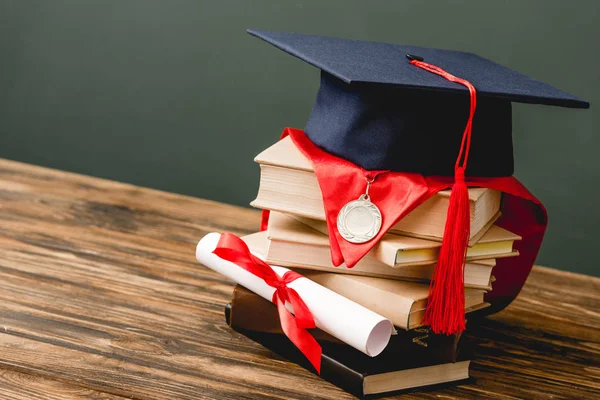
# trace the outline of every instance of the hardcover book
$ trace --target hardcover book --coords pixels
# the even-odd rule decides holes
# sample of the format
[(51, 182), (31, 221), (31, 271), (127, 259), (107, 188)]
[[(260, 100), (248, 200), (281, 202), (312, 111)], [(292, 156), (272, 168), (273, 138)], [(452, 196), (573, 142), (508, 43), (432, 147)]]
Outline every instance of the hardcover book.
[[(391, 267), (367, 255), (352, 268), (348, 268), (343, 264), (337, 267), (333, 266), (329, 258), (328, 247), (310, 248), (302, 243), (294, 244), (286, 242), (269, 241), (267, 232), (263, 231), (248, 235), (243, 238), (249, 247), (255, 252), (263, 255), (267, 262), (296, 269), (302, 274), (302, 270), (310, 270), (400, 280), (423, 283), (429, 283), (436, 264), (431, 263), (424, 265), (419, 264)], [(473, 261), (466, 263), (464, 271), (464, 280), (466, 288), (486, 290), (491, 290), (494, 278), (492, 272), (496, 263), (495, 259)]]
[[(240, 285), (235, 286), (230, 305), (231, 306), (229, 324), (232, 328), (237, 329), (269, 333), (283, 334), (276, 306), (268, 301)], [(401, 330), (392, 336), (386, 350), (396, 352), (404, 357), (414, 351), (421, 351), (426, 347), (428, 352), (440, 362), (456, 362), (459, 345), (462, 335), (448, 335), (434, 334), (426, 326), (408, 331)], [(342, 344), (338, 339), (319, 329), (310, 329), (311, 334), (319, 341), (324, 341)]]
[[(286, 258), (289, 253), (303, 253), (297, 255), (311, 260), (302, 260), (304, 264), (323, 266), (331, 266), (329, 251), (329, 237), (307, 225), (288, 215), (272, 211), (269, 219), (267, 259), (276, 263), (281, 258)], [(435, 264), (441, 243), (417, 238), (390, 234), (386, 234), (359, 263), (364, 261), (370, 265), (380, 263), (393, 267)], [(514, 242), (522, 238), (504, 229), (494, 225), (477, 243), (467, 249), (467, 262), (517, 256), (519, 252), (513, 249)], [(489, 261), (483, 263), (489, 266)]]
[[(396, 327), (406, 330), (417, 328), (422, 326), (421, 322), (427, 303), (429, 292), (429, 284), (337, 273), (306, 270), (297, 270), (305, 277), (389, 319)], [(465, 288), (465, 312), (477, 311), (490, 305), (484, 301), (485, 290)], [(256, 234), (241, 238), (246, 242), (253, 253), (264, 259), (264, 249), (253, 244)]]
[[(360, 398), (370, 398), (414, 388), (464, 380), (469, 378), (469, 367), (472, 350), (469, 345), (462, 344), (459, 348), (457, 361), (442, 363), (424, 347), (417, 347), (412, 352), (401, 355), (391, 346), (376, 357), (371, 358), (347, 345), (320, 340), (322, 352), (320, 377), (325, 380)], [(235, 330), (284, 358), (316, 373), (313, 367), (286, 336), (276, 333), (269, 333), (246, 330), (233, 326)], [(229, 324), (232, 308), (229, 304), (225, 309), (225, 317)]]
[[(276, 143), (258, 155), (255, 160), (261, 166), (261, 177), (257, 198), (250, 204), (255, 207), (293, 214), (324, 221), (325, 217), (320, 189), (311, 164), (295, 146), (291, 138), (287, 137)], [(389, 232), (439, 241), (443, 235), (451, 190), (445, 190), (430, 198), (403, 218), (391, 228)], [(499, 216), (501, 193), (492, 189), (478, 188), (469, 188), (469, 196), (471, 216), (471, 243), (477, 241)]]

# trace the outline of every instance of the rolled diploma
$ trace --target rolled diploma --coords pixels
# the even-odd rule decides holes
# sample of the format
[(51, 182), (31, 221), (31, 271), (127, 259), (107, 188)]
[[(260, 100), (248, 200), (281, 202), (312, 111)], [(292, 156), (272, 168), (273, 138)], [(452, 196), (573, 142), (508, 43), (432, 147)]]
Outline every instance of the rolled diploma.
[[(313, 315), (317, 327), (369, 356), (374, 357), (381, 353), (388, 343), (393, 330), (393, 325), (388, 319), (306, 278), (300, 278), (287, 285), (295, 289)], [(209, 233), (197, 244), (196, 257), (199, 262), (209, 268), (227, 277), (271, 302), (275, 290), (262, 279), (231, 262), (223, 259), (212, 253), (215, 249), (220, 238), (220, 233)], [(273, 270), (280, 276), (284, 276), (288, 269), (272, 265)], [(291, 305), (286, 302), (286, 307), (293, 313)]]

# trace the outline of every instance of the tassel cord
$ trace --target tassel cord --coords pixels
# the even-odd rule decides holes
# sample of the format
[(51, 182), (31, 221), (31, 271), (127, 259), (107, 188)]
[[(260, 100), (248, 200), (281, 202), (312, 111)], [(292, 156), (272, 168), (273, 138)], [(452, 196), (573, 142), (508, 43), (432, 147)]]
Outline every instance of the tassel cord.
[(468, 243), (470, 235), (470, 206), (465, 176), (470, 149), (473, 120), (476, 108), (476, 88), (468, 81), (457, 77), (438, 67), (413, 58), (411, 64), (449, 80), (466, 86), (469, 91), (469, 115), (462, 138), (459, 153), (455, 162), (454, 183), (451, 193), (442, 243), (437, 264), (432, 277), (427, 308), (423, 319), (423, 323), (430, 326), (433, 332), (449, 335), (459, 333), (465, 329), (464, 306), (464, 268)]

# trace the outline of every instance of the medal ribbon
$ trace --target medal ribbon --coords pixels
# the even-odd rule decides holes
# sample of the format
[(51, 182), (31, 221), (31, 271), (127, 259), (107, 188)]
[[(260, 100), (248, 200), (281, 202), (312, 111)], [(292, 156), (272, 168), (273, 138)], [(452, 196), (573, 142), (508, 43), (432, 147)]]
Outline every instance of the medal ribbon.
[[(344, 263), (351, 268), (368, 253), (392, 226), (411, 211), (440, 191), (451, 188), (454, 183), (452, 177), (432, 176), (424, 177), (420, 174), (391, 172), (377, 176), (377, 184), (371, 186), (369, 194), (375, 199), (383, 217), (381, 230), (371, 241), (360, 244), (349, 243), (340, 236), (337, 230), (336, 219), (340, 209), (359, 192), (364, 189), (365, 175), (360, 167), (323, 150), (310, 141), (303, 131), (287, 127), (281, 137), (290, 136), (298, 150), (311, 162), (321, 190), (329, 231), (329, 239), (332, 261), (335, 266)], [(486, 313), (496, 312), (507, 306), (517, 295), (522, 287), (533, 265), (541, 245), (547, 225), (547, 213), (541, 202), (532, 194), (515, 177), (487, 178), (465, 177), (468, 187), (484, 187), (504, 192), (502, 207), (502, 214), (495, 224), (522, 237), (520, 241), (514, 242), (514, 249), (519, 251), (519, 257), (501, 258), (494, 269), (495, 280), (492, 291), (486, 294), (485, 301), (491, 303), (492, 307), (486, 309)]]
[(372, 171), (366, 170), (361, 168), (363, 174), (365, 178), (368, 182), (373, 183), (379, 175), (390, 172), (389, 170), (376, 170)]
[[(316, 327), (313, 315), (297, 292), (287, 285), (304, 276), (292, 271), (288, 271), (281, 277), (265, 262), (252, 254), (246, 244), (238, 237), (230, 233), (223, 233), (213, 253), (219, 257), (235, 264), (263, 280), (268, 285), (276, 289), (271, 300), (277, 307), (282, 329), (285, 334), (304, 355), (314, 367), (319, 374), (320, 372), (322, 350), (320, 345), (307, 330)], [(293, 314), (285, 307), (286, 301), (293, 307)]]

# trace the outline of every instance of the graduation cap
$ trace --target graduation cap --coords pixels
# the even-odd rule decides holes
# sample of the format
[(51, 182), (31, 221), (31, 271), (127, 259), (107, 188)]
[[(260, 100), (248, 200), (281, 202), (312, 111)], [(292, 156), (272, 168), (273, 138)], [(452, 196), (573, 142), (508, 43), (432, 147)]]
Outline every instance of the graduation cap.
[(312, 142), (330, 153), (350, 161), (368, 170), (385, 170), (420, 173), (424, 175), (453, 175), (456, 157), (459, 152), (463, 134), (469, 115), (469, 91), (465, 86), (414, 66), (411, 61), (423, 61), (471, 83), (476, 88), (477, 106), (473, 121), (467, 175), (482, 177), (511, 176), (514, 170), (512, 136), (511, 102), (551, 105), (575, 108), (589, 108), (589, 103), (567, 93), (471, 53), (301, 34), (248, 29), (249, 33), (321, 69), (321, 81), (315, 104), (305, 129), (306, 134)]
[[(251, 34), (321, 69), (321, 81), (315, 104), (305, 128), (307, 138), (326, 152), (350, 161), (368, 171), (410, 173), (433, 177), (454, 176), (445, 228), (424, 321), (436, 333), (453, 334), (464, 330), (464, 295), (463, 270), (470, 229), (470, 213), (466, 178), (479, 177), (477, 186), (483, 186), (485, 181), (512, 176), (514, 168), (512, 137), (512, 102), (560, 106), (574, 108), (589, 108), (589, 103), (560, 90), (473, 54), (463, 52), (290, 33), (249, 30)], [(367, 178), (366, 200), (362, 197), (365, 213), (373, 213), (373, 227), (359, 252), (362, 256), (370, 249), (369, 240), (380, 236), (382, 213), (368, 199), (368, 189), (374, 178)], [(325, 210), (340, 209), (339, 198), (347, 199), (343, 191), (350, 181), (336, 182), (334, 178), (323, 185), (336, 194), (324, 198)], [(337, 227), (328, 219), (332, 249), (348, 245), (333, 241), (337, 234), (357, 246), (362, 246), (355, 236), (346, 237), (340, 228), (348, 227), (340, 222), (347, 206), (355, 207), (353, 200), (342, 208), (337, 217)], [(399, 203), (408, 189), (393, 186), (383, 195), (394, 201), (385, 203), (397, 208), (408, 207)], [(533, 239), (526, 252), (533, 254), (532, 264), (542, 239)], [(503, 187), (520, 186), (516, 180), (505, 179)], [(333, 176), (340, 176), (339, 172), (323, 174), (328, 179)], [(393, 215), (394, 210), (387, 209), (383, 215)], [(419, 191), (429, 186), (424, 179)], [(330, 168), (343, 168), (331, 162)], [(418, 205), (410, 203), (409, 210)], [(522, 215), (513, 218), (524, 220)]]

